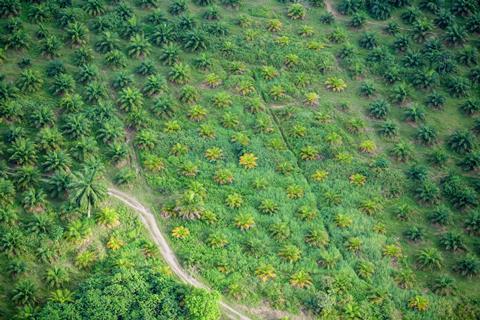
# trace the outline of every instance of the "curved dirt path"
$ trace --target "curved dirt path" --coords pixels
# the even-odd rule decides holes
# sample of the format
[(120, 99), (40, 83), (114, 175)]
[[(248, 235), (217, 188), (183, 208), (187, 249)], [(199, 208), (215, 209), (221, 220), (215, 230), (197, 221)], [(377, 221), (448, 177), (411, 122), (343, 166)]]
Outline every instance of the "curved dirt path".
[[(111, 196), (119, 200), (139, 213), (140, 219), (151, 235), (158, 248), (159, 248), (162, 256), (173, 272), (185, 283), (193, 286), (199, 288), (210, 290), (207, 286), (187, 273), (181, 266), (176, 257), (158, 226), (155, 217), (152, 212), (132, 196), (114, 188), (109, 188), (107, 193)], [(230, 319), (239, 320), (252, 320), (250, 318), (223, 301), (220, 301), (220, 305), (223, 310), (225, 315)]]

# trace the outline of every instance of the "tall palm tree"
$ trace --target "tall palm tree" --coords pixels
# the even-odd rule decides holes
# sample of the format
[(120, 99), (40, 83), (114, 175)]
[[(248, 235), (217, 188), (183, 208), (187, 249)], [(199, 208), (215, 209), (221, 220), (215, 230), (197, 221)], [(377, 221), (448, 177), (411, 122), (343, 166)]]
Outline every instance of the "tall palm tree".
[(92, 167), (86, 167), (80, 172), (73, 174), (72, 181), (70, 187), (72, 193), (73, 199), (77, 205), (84, 208), (87, 208), (88, 219), (91, 215), (91, 209), (97, 205), (99, 201), (103, 199), (106, 193), (106, 189), (104, 185), (100, 180), (98, 168)]

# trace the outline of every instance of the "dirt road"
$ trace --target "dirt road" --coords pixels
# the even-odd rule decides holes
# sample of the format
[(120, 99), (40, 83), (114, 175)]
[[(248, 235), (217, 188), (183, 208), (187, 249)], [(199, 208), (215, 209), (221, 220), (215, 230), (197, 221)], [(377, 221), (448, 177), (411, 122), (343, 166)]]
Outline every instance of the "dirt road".
[[(160, 251), (165, 261), (176, 275), (185, 283), (195, 287), (210, 290), (207, 286), (187, 273), (181, 266), (176, 257), (158, 226), (155, 217), (152, 212), (132, 196), (123, 192), (113, 188), (109, 188), (108, 191), (109, 195), (119, 200), (139, 213), (140, 219), (147, 229)], [(220, 301), (220, 305), (224, 313), (229, 319), (239, 320), (252, 320), (250, 318), (223, 301)]]

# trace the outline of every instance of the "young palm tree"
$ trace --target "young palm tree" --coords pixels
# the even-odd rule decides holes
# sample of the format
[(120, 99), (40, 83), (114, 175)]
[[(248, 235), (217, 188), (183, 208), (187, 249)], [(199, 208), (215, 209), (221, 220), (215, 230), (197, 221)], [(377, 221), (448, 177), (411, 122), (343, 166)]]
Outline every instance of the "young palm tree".
[(72, 181), (69, 187), (72, 198), (79, 207), (87, 209), (87, 215), (90, 219), (92, 207), (93, 208), (98, 205), (101, 200), (106, 196), (106, 189), (104, 185), (100, 180), (101, 179), (99, 169), (86, 167), (81, 171), (77, 172), (72, 175)]
[(390, 106), (390, 104), (384, 100), (377, 100), (370, 104), (368, 108), (369, 113), (373, 118), (378, 119), (385, 119), (389, 112)]
[(305, 242), (311, 246), (316, 247), (323, 247), (327, 246), (330, 240), (329, 241), (329, 236), (327, 232), (325, 230), (317, 228), (313, 228), (315, 229), (311, 229), (305, 237)]
[(329, 77), (324, 83), (327, 89), (334, 92), (340, 92), (344, 91), (347, 87), (347, 85), (345, 81), (343, 79), (335, 77)]
[(461, 274), (462, 276), (471, 277), (478, 275), (480, 272), (480, 263), (478, 259), (472, 254), (468, 254), (463, 258), (458, 261), (454, 268), (457, 272)]
[(35, 284), (29, 279), (25, 279), (17, 283), (14, 288), (12, 292), (12, 296), (11, 298), (14, 303), (18, 305), (26, 305), (31, 303), (35, 303), (37, 300), (36, 293), (37, 295), (37, 288)]
[(298, 3), (294, 3), (289, 6), (287, 14), (288, 17), (293, 20), (297, 20), (304, 19), (306, 14), (306, 10), (304, 6), (302, 4)]
[(118, 49), (118, 40), (113, 33), (109, 31), (105, 31), (102, 35), (101, 39), (96, 42), (95, 45), (95, 50), (101, 53), (107, 53), (113, 51), (113, 50)]
[(425, 312), (429, 307), (429, 301), (426, 296), (417, 295), (409, 299), (408, 304), (409, 308), (422, 312)]
[(442, 296), (447, 296), (454, 295), (457, 290), (457, 287), (455, 283), (455, 280), (449, 276), (445, 275), (443, 275), (435, 279), (432, 285), (432, 291), (436, 294)]
[(122, 89), (119, 95), (118, 102), (119, 105), (121, 109), (127, 112), (129, 112), (140, 109), (143, 105), (143, 96), (141, 92), (137, 89), (133, 87), (127, 87), (123, 89)]
[(472, 171), (477, 169), (480, 168), (480, 152), (472, 152), (468, 154), (459, 162), (459, 164), (463, 170), (468, 171)]
[(425, 181), (427, 182), (424, 182), (419, 186), (415, 189), (415, 197), (420, 201), (424, 203), (430, 204), (438, 202), (440, 197), (440, 190), (437, 185), (433, 182), (429, 181)]
[(115, 68), (121, 68), (126, 66), (126, 58), (122, 52), (116, 49), (109, 52), (105, 55), (105, 60), (106, 64), (111, 66)]
[(464, 242), (463, 238), (460, 234), (452, 232), (448, 232), (444, 234), (440, 238), (439, 242), (442, 247), (446, 250), (451, 251), (457, 251), (466, 249), (466, 246)]
[(32, 141), (25, 138), (17, 138), (12, 144), (8, 151), (9, 151), (10, 155), (9, 160), (14, 162), (19, 165), (28, 164), (32, 164), (36, 161), (37, 153), (35, 144)]
[(85, 0), (87, 1), (83, 4), (83, 8), (85, 12), (91, 16), (97, 16), (101, 15), (105, 13), (105, 9), (102, 2), (99, 0)]
[(253, 215), (249, 213), (240, 213), (235, 219), (235, 224), (239, 229), (243, 231), (251, 229), (255, 225), (255, 221)]
[(276, 275), (275, 270), (273, 266), (269, 264), (265, 264), (261, 265), (256, 269), (255, 274), (259, 277), (262, 282), (265, 282), (271, 279), (277, 278), (276, 277)]
[(443, 258), (438, 250), (432, 247), (433, 248), (427, 248), (420, 250), (418, 254), (417, 255), (416, 261), (420, 269), (425, 269), (434, 270), (439, 269), (442, 267), (443, 263)]
[(66, 289), (56, 289), (50, 293), (48, 300), (49, 301), (54, 302), (52, 303), (65, 304), (70, 303), (74, 301), (73, 293), (70, 290)]
[(445, 31), (444, 38), (443, 38), (446, 43), (453, 46), (462, 44), (466, 41), (467, 35), (467, 33), (464, 27), (455, 23), (453, 23), (453, 24), (447, 27)]
[(469, 91), (471, 87), (471, 85), (467, 78), (461, 77), (451, 77), (447, 79), (446, 84), (446, 88), (450, 95), (454, 97), (459, 98), (464, 97), (469, 95)]
[(208, 46), (207, 38), (205, 34), (203, 32), (197, 31), (189, 31), (183, 38), (183, 44), (184, 48), (190, 51), (194, 52), (204, 50), (206, 50)]
[(173, 65), (168, 74), (168, 79), (172, 82), (176, 84), (183, 84), (187, 83), (190, 79), (190, 68), (186, 65), (181, 63), (177, 63)]
[(301, 288), (305, 288), (310, 287), (313, 283), (310, 275), (306, 272), (302, 270), (300, 270), (292, 275), (290, 279), (290, 284), (295, 287)]
[(300, 249), (297, 246), (293, 245), (287, 244), (280, 250), (278, 254), (280, 258), (281, 258), (287, 262), (292, 263), (297, 262), (301, 257), (302, 253)]
[(16, 85), (20, 91), (28, 93), (32, 93), (38, 91), (42, 85), (43, 81), (38, 73), (31, 69), (26, 69), (26, 70), (22, 72), (16, 82)]
[(433, 127), (427, 126), (423, 126), (418, 129), (418, 130), (415, 136), (418, 141), (425, 145), (430, 146), (436, 142), (437, 141), (437, 137), (438, 135), (436, 129)]
[(466, 101), (460, 106), (460, 110), (465, 114), (470, 116), (475, 114), (479, 112), (480, 110), (480, 101), (471, 99), (470, 99)]
[(412, 105), (411, 107), (407, 108), (404, 114), (404, 117), (406, 121), (408, 121), (417, 122), (425, 120), (425, 111), (420, 106), (416, 105)]
[(87, 27), (83, 24), (78, 22), (71, 22), (73, 23), (69, 23), (65, 31), (67, 40), (70, 42), (72, 46), (78, 46), (86, 44), (86, 43), (88, 39), (88, 31)]
[(59, 288), (61, 287), (70, 280), (70, 278), (67, 269), (63, 267), (55, 266), (53, 266), (46, 270), (45, 279), (46, 282), (49, 287), (54, 288)]
[(157, 140), (156, 137), (155, 133), (151, 130), (147, 129), (143, 129), (137, 133), (137, 135), (135, 139), (135, 143), (138, 148), (150, 150), (154, 148)]
[(53, 94), (56, 95), (64, 95), (73, 92), (75, 88), (75, 82), (72, 76), (68, 74), (62, 73), (56, 76), (55, 76), (52, 84), (50, 89)]
[(474, 140), (473, 136), (470, 132), (463, 130), (457, 130), (448, 138), (447, 143), (448, 147), (455, 152), (460, 154), (464, 154), (468, 153), (472, 151), (474, 146)]
[(131, 38), (130, 43), (127, 49), (128, 54), (130, 57), (139, 58), (143, 58), (149, 55), (151, 51), (151, 46), (143, 34), (136, 34)]

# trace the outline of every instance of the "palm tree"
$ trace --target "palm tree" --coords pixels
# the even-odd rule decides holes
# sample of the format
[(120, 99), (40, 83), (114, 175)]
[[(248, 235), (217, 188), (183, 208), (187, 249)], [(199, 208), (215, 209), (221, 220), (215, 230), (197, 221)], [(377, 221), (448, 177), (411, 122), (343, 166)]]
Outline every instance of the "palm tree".
[(4, 178), (0, 178), (0, 206), (5, 207), (6, 207), (14, 203), (15, 199), (15, 194), (16, 194), (14, 186), (12, 182), (11, 181)]
[(455, 23), (453, 23), (453, 24), (447, 27), (445, 32), (444, 39), (445, 42), (450, 45), (457, 45), (462, 44), (466, 41), (467, 35), (467, 33), (464, 27)]
[(447, 79), (446, 84), (446, 88), (450, 95), (457, 98), (468, 96), (471, 85), (467, 78), (455, 76)]
[(311, 286), (312, 285), (312, 281), (311, 277), (308, 272), (301, 270), (292, 275), (290, 279), (290, 284), (295, 287), (302, 288), (306, 288)]
[(294, 3), (289, 6), (287, 14), (288, 17), (293, 20), (297, 20), (304, 19), (306, 14), (306, 10), (304, 6), (302, 4), (298, 3)]
[(443, 8), (441, 8), (436, 14), (434, 21), (435, 25), (442, 29), (446, 29), (448, 27), (453, 26), (455, 22), (455, 18), (453, 14), (452, 14), (450, 10)]
[[(344, 15), (351, 15), (363, 9), (363, 1), (361, 0), (341, 0), (337, 8), (340, 13)], [(319, 2), (319, 6), (323, 6), (323, 2), (321, 1), (315, 1), (315, 3)]]
[(32, 164), (36, 161), (37, 153), (35, 144), (31, 140), (24, 138), (17, 138), (12, 144), (9, 150), (10, 155), (9, 160), (14, 162), (19, 165), (28, 164)]
[(83, 136), (86, 136), (90, 130), (91, 126), (91, 123), (83, 114), (79, 113), (80, 114), (70, 114), (66, 117), (64, 125), (62, 126), (62, 130), (64, 134), (73, 139), (77, 139)]
[(131, 38), (130, 43), (127, 49), (128, 51), (128, 55), (131, 57), (139, 58), (143, 58), (149, 55), (151, 50), (151, 44), (148, 42), (143, 34), (136, 34)]
[(360, 39), (359, 41), (359, 45), (360, 47), (365, 49), (370, 50), (378, 46), (378, 41), (374, 33), (364, 33)]
[(405, 120), (408, 121), (417, 122), (425, 120), (425, 111), (420, 106), (416, 105), (412, 105), (412, 106), (406, 109), (405, 114)]
[(11, 17), (19, 15), (21, 11), (21, 6), (19, 5), (21, 4), (16, 1), (2, 1), (2, 2), (0, 6), (0, 17), (5, 18)]
[(174, 27), (170, 24), (163, 23), (158, 25), (157, 25), (150, 34), (149, 37), (150, 42), (157, 46), (161, 46), (173, 42), (177, 37), (177, 35)]
[(15, 304), (20, 305), (26, 305), (32, 303), (34, 303), (37, 299), (36, 295), (37, 291), (37, 287), (30, 279), (26, 279), (17, 283), (14, 288), (12, 292), (12, 300)]
[(404, 234), (407, 239), (411, 241), (417, 242), (420, 241), (424, 239), (424, 233), (423, 229), (415, 226), (414, 226), (407, 230), (406, 230)]
[(390, 4), (391, 3), (380, 0), (369, 0), (371, 1), (367, 1), (367, 10), (370, 15), (371, 16), (375, 19), (380, 20), (384, 20), (388, 19), (391, 15), (391, 11), (392, 9)]
[(69, 303), (74, 301), (73, 295), (71, 291), (67, 289), (56, 289), (50, 293), (50, 298), (49, 296), (48, 301), (50, 301), (54, 303), (63, 304)]
[(425, 18), (424, 18), (416, 20), (413, 26), (412, 35), (412, 37), (415, 41), (420, 42), (424, 42), (430, 33), (433, 28), (433, 26), (429, 19)]
[(420, 269), (428, 269), (432, 270), (439, 269), (442, 267), (443, 263), (443, 258), (438, 250), (432, 247), (433, 248), (427, 248), (420, 250), (420, 251), (417, 255), (416, 261)]
[(173, 44), (167, 44), (163, 49), (159, 58), (163, 63), (170, 66), (178, 62), (179, 59), (180, 49), (177, 45)]
[(100, 209), (96, 217), (96, 221), (100, 224), (107, 227), (111, 227), (116, 225), (119, 221), (119, 216), (116, 210), (113, 209), (108, 207), (107, 207)]
[(432, 285), (432, 291), (437, 294), (441, 296), (449, 296), (455, 294), (457, 287), (455, 283), (455, 280), (449, 276), (445, 275), (443, 275), (435, 279)]
[(437, 141), (437, 137), (438, 135), (436, 129), (433, 127), (427, 126), (423, 126), (418, 129), (418, 130), (415, 136), (418, 141), (425, 145), (429, 146), (433, 144)]
[(16, 82), (16, 86), (18, 87), (20, 91), (30, 93), (34, 93), (32, 92), (38, 91), (43, 83), (43, 81), (39, 75), (38, 74), (38, 73), (31, 69), (26, 69), (28, 70), (23, 71), (20, 75)]
[(66, 36), (68, 40), (72, 45), (73, 46), (79, 46), (87, 43), (88, 31), (87, 27), (83, 24), (78, 22), (71, 22), (73, 23), (69, 23), (65, 31), (66, 32)]
[(102, 2), (99, 0), (86, 0), (86, 1), (83, 5), (83, 9), (84, 9), (86, 13), (92, 16), (96, 16), (101, 15), (105, 13), (105, 9)]
[(426, 181), (421, 184), (415, 190), (415, 197), (420, 201), (425, 203), (430, 204), (438, 202), (438, 201), (440, 197), (440, 190), (437, 185), (433, 182), (429, 181)]
[(181, 63), (177, 63), (173, 65), (168, 74), (168, 79), (172, 82), (176, 84), (184, 84), (190, 80), (190, 68), (186, 65)]
[(297, 262), (301, 257), (302, 253), (300, 249), (296, 246), (294, 245), (288, 244), (283, 247), (280, 250), (278, 254), (280, 258), (290, 263)]
[(440, 238), (439, 242), (442, 247), (446, 250), (451, 251), (455, 251), (462, 250), (466, 249), (466, 246), (464, 242), (463, 238), (460, 234), (452, 232), (448, 232), (444, 234)]
[(474, 140), (473, 136), (469, 131), (461, 130), (457, 130), (448, 138), (447, 143), (448, 147), (457, 153), (461, 154), (465, 154), (470, 152), (473, 150), (474, 144)]
[(472, 152), (468, 154), (459, 162), (459, 164), (463, 170), (468, 171), (472, 171), (477, 169), (480, 168), (480, 152)]
[(64, 267), (53, 266), (46, 270), (45, 276), (45, 280), (48, 286), (52, 288), (59, 288), (63, 285), (69, 281), (69, 275), (67, 271)]
[(469, 115), (471, 116), (480, 111), (480, 101), (478, 100), (474, 100), (470, 99), (466, 101), (460, 106), (460, 109), (464, 114)]
[(480, 234), (480, 212), (476, 211), (478, 212), (473, 212), (465, 221), (465, 228), (468, 233), (471, 234), (477, 235)]
[(434, 108), (435, 109), (442, 109), (446, 101), (446, 98), (442, 95), (439, 93), (435, 91), (433, 91), (426, 99), (426, 104), (430, 107)]
[(54, 151), (49, 152), (45, 155), (43, 159), (42, 166), (46, 172), (52, 172), (58, 170), (70, 171), (69, 170), (71, 166), (72, 162), (71, 158), (68, 153), (62, 150)]
[(463, 258), (458, 261), (454, 268), (457, 272), (464, 276), (472, 277), (478, 275), (480, 272), (480, 263), (476, 257), (472, 254), (468, 254)]
[(104, 32), (101, 39), (95, 43), (95, 48), (98, 52), (103, 53), (107, 53), (112, 51), (116, 49), (118, 49), (118, 40), (112, 32), (108, 31)]
[(103, 183), (100, 181), (99, 170), (98, 168), (92, 168), (86, 167), (81, 171), (77, 172), (72, 175), (72, 181), (69, 186), (71, 193), (73, 199), (78, 206), (83, 208), (87, 207), (87, 215), (90, 219), (92, 208), (96, 206), (106, 195), (106, 189)]
[(66, 196), (70, 186), (71, 182), (71, 176), (65, 172), (61, 171), (57, 171), (46, 179), (46, 190), (52, 198), (58, 198)]
[(90, 103), (95, 103), (104, 98), (107, 94), (106, 90), (104, 86), (101, 82), (93, 81), (95, 82), (90, 82), (85, 88), (85, 100)]
[(124, 55), (120, 50), (114, 49), (106, 54), (105, 59), (106, 64), (116, 68), (126, 67), (126, 59)]
[(73, 78), (70, 74), (61, 73), (61, 74), (56, 75), (53, 80), (53, 82), (50, 89), (53, 94), (56, 95), (62, 95), (70, 93), (75, 90), (75, 82)]
[(197, 31), (189, 31), (183, 38), (183, 44), (185, 48), (186, 49), (193, 52), (202, 50), (206, 50), (208, 45), (207, 40), (207, 38), (203, 32)]
[(127, 87), (123, 89), (122, 89), (119, 95), (118, 103), (121, 109), (127, 112), (132, 112), (130, 111), (136, 110), (142, 107), (143, 105), (143, 96), (141, 92), (137, 89), (133, 87)]
[(138, 148), (143, 149), (150, 150), (154, 148), (157, 140), (156, 135), (154, 131), (147, 129), (145, 129), (138, 132), (136, 137), (135, 139), (135, 143)]
[(378, 119), (385, 119), (389, 112), (390, 106), (390, 104), (384, 100), (377, 100), (370, 104), (368, 108), (369, 109), (369, 113), (373, 118)]

